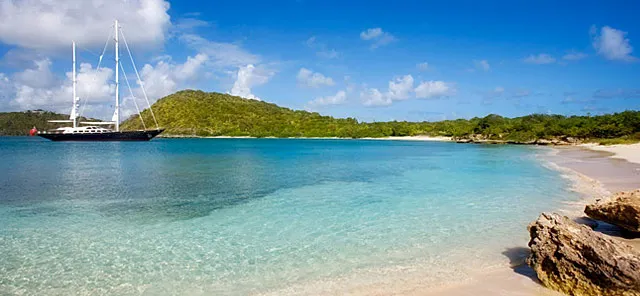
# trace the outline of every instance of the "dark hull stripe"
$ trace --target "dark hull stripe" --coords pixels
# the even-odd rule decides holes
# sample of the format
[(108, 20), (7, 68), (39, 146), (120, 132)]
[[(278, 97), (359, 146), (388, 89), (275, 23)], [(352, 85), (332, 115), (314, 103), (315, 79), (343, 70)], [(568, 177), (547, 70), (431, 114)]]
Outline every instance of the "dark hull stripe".
[(164, 128), (159, 130), (139, 131), (127, 131), (103, 133), (76, 133), (72, 134), (52, 133), (39, 133), (38, 136), (54, 141), (148, 141), (164, 131)]

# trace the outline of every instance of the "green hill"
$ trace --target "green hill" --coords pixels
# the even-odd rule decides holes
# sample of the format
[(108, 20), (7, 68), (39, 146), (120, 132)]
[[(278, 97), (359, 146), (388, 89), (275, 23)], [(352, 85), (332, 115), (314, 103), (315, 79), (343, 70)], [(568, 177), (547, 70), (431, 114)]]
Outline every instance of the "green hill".
[(0, 135), (7, 135), (11, 136), (24, 135), (28, 135), (30, 129), (35, 126), (40, 130), (52, 129), (58, 127), (59, 124), (48, 123), (47, 120), (65, 120), (69, 119), (69, 115), (59, 114), (57, 113), (39, 110), (35, 110), (33, 111), (0, 113)]
[[(160, 126), (167, 128), (163, 135), (222, 136), (289, 137), (378, 137), (396, 135), (392, 123), (380, 124), (360, 123), (353, 118), (339, 119), (312, 112), (291, 110), (274, 104), (217, 93), (208, 93), (200, 91), (184, 90), (168, 96), (157, 101), (152, 107)], [(126, 120), (121, 126), (125, 129), (141, 129), (142, 125), (137, 114)], [(407, 135), (426, 133), (419, 124), (414, 123), (410, 125), (415, 129), (402, 133)], [(147, 127), (153, 127), (153, 119), (149, 111), (145, 110), (142, 115)], [(425, 129), (430, 124), (424, 124)], [(398, 127), (397, 132), (402, 128)]]
[[(359, 122), (353, 118), (339, 119), (313, 112), (297, 111), (264, 102), (245, 99), (225, 94), (188, 90), (184, 90), (161, 99), (152, 106), (160, 126), (166, 128), (164, 135), (206, 136), (300, 137), (342, 137), (351, 138), (422, 135), (441, 136), (450, 136), (460, 139), (479, 139), (512, 142), (530, 142), (539, 139), (563, 139), (572, 138), (584, 140), (593, 139), (613, 139), (633, 142), (640, 139), (640, 112), (632, 111), (596, 116), (570, 116), (535, 114), (514, 118), (507, 118), (492, 114), (482, 118), (463, 119), (434, 122), (389, 122), (367, 123)], [(143, 128), (137, 115), (130, 118), (121, 125), (126, 129), (138, 129)], [(152, 126), (153, 120), (149, 111), (145, 110), (142, 115), (147, 126)]]
[[(448, 136), (462, 140), (528, 143), (541, 139), (596, 141), (603, 143), (636, 142), (640, 139), (640, 111), (631, 111), (595, 116), (570, 116), (535, 114), (514, 118), (508, 118), (493, 114), (481, 118), (463, 119), (434, 122), (412, 122), (400, 121), (370, 123), (360, 122), (352, 118), (343, 119), (324, 116), (314, 112), (292, 110), (269, 103), (241, 98), (225, 94), (188, 90), (184, 90), (158, 100), (152, 107), (160, 126), (166, 129), (163, 136), (242, 136), (265, 137), (331, 137), (352, 138), (425, 135), (436, 136)], [(31, 127), (35, 125), (41, 130), (55, 127), (46, 120), (69, 118), (67, 115), (41, 111), (0, 113), (0, 135), (26, 135)], [(138, 115), (133, 115), (120, 125), (123, 130), (135, 130), (143, 128)], [(148, 129), (155, 127), (151, 114), (148, 109), (141, 112)]]

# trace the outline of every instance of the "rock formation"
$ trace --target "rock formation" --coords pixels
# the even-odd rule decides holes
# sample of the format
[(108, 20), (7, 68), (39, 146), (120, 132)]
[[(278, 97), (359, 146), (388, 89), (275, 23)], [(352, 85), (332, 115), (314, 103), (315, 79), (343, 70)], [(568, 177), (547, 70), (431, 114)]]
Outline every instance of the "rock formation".
[(633, 191), (616, 193), (611, 199), (603, 202), (598, 202), (594, 204), (586, 206), (585, 213), (590, 217), (594, 219), (599, 220), (615, 225), (632, 232), (640, 233), (640, 190)]
[(542, 213), (538, 219), (529, 225), (531, 253), (526, 262), (533, 268), (542, 284), (549, 288), (571, 295), (624, 296), (640, 296), (640, 253), (630, 246), (622, 242), (616, 241), (601, 234), (584, 225), (580, 225), (568, 218), (555, 214)]

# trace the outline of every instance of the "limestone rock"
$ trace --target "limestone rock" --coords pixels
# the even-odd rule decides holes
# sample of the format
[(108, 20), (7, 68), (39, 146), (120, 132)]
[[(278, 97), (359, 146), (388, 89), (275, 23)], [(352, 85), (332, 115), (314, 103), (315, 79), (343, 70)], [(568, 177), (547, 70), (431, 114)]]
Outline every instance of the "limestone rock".
[(542, 213), (538, 219), (529, 225), (531, 253), (526, 262), (533, 268), (542, 284), (549, 288), (571, 295), (624, 296), (640, 296), (640, 253), (630, 246), (622, 242), (616, 241), (601, 234), (584, 225), (580, 225), (568, 218), (555, 214)]
[(585, 213), (590, 217), (594, 219), (603, 221), (620, 227), (628, 231), (640, 233), (640, 190), (633, 191), (616, 193), (611, 199), (586, 206)]

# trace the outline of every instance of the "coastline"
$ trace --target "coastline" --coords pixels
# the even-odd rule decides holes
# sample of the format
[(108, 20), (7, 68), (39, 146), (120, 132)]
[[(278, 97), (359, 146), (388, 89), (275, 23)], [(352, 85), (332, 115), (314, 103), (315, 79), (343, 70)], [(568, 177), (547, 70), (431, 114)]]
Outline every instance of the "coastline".
[[(574, 146), (556, 146), (549, 148), (548, 153), (543, 153), (539, 155), (541, 161), (551, 169), (559, 171), (562, 177), (570, 180), (570, 190), (578, 193), (581, 198), (573, 202), (567, 201), (564, 206), (554, 210), (579, 221), (585, 217), (583, 211), (585, 206), (599, 198), (606, 198), (613, 192), (636, 189), (640, 187), (640, 162), (637, 155), (640, 154), (640, 144), (605, 146), (587, 144)], [(540, 285), (533, 270), (524, 263), (528, 248), (510, 256), (512, 263), (510, 268), (498, 267), (493, 270), (479, 271), (479, 274), (468, 282), (422, 291), (421, 295), (443, 296), (448, 295), (542, 295), (565, 295), (546, 288)], [(605, 233), (634, 247), (640, 249), (640, 239), (627, 239), (620, 237), (619, 229), (606, 225), (599, 225), (596, 230)]]
[(606, 146), (594, 144), (583, 144), (579, 146), (581, 146), (591, 150), (612, 153), (609, 157), (628, 161), (628, 162), (640, 164), (640, 143), (635, 144), (615, 145)]
[(452, 137), (438, 136), (428, 136), (424, 135), (412, 136), (396, 136), (373, 138), (375, 137), (353, 138), (327, 137), (285, 137), (281, 138), (277, 137), (264, 137), (242, 136), (207, 136), (185, 135), (161, 135), (157, 138), (182, 138), (205, 139), (299, 139), (322, 140), (363, 140), (396, 141), (453, 141)]
[[(452, 273), (450, 281), (435, 283), (430, 279), (411, 272), (411, 267), (407, 270), (386, 272), (381, 275), (385, 280), (380, 282), (366, 283), (359, 282), (357, 276), (341, 279), (337, 282), (318, 282), (260, 294), (261, 295), (304, 295), (315, 294), (330, 295), (344, 293), (352, 295), (421, 295), (442, 296), (449, 295), (458, 296), (475, 295), (488, 296), (492, 295), (549, 296), (565, 295), (546, 288), (538, 282), (534, 271), (523, 262), (528, 255), (528, 249), (526, 245), (520, 246), (506, 246), (502, 254), (509, 259), (505, 265), (481, 267), (477, 269), (470, 265), (469, 278), (457, 279)], [(578, 220), (584, 216), (583, 212), (584, 206), (598, 198), (606, 197), (612, 192), (640, 187), (633, 172), (637, 169), (640, 173), (640, 165), (617, 159), (608, 158), (611, 153), (590, 150), (579, 146), (556, 146), (552, 147), (540, 147), (534, 152), (545, 167), (559, 172), (561, 176), (569, 181), (569, 190), (578, 193), (578, 199), (564, 201), (563, 206), (552, 210)], [(626, 242), (640, 247), (640, 241), (627, 241)], [(614, 178), (607, 178), (608, 174), (613, 174)]]

